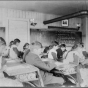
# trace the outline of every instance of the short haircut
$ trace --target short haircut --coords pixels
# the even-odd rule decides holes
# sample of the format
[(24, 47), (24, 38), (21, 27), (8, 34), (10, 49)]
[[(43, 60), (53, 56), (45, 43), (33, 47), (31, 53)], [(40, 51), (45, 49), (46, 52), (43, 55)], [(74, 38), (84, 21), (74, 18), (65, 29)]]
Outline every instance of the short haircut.
[(12, 46), (14, 41), (11, 41), (9, 44), (9, 46)]
[(30, 44), (33, 46), (31, 46), (33, 50), (34, 49), (37, 48), (35, 49), (42, 48), (42, 44), (40, 42), (36, 41)]
[(82, 46), (80, 42), (75, 42), (71, 49), (72, 50), (76, 49), (80, 46)]
[(78, 44), (74, 44), (71, 49), (72, 50), (77, 49), (78, 48)]
[(46, 53), (48, 52), (49, 48), (49, 46), (45, 47), (45, 48), (43, 52)]
[(84, 47), (84, 43), (82, 42), (80, 42), (80, 44), (83, 48)]
[(0, 45), (6, 45), (6, 41), (1, 37), (0, 38)]
[(52, 44), (52, 46), (56, 46), (60, 44), (56, 41), (53, 41)]
[(15, 38), (13, 44), (20, 43), (21, 41), (20, 40), (16, 38), (16, 40)]
[(29, 45), (29, 43), (25, 43), (23, 47), (24, 51), (25, 50), (27, 45)]
[(66, 47), (66, 45), (65, 44), (61, 44), (60, 47)]

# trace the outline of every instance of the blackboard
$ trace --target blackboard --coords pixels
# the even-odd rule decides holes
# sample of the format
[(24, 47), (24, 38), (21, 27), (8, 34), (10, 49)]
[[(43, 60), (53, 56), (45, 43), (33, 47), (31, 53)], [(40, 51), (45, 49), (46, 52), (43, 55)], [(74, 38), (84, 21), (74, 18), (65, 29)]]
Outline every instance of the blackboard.
[(53, 41), (57, 40), (57, 32), (55, 31), (48, 31), (37, 29), (31, 29), (30, 32), (30, 39), (31, 43), (37, 41), (41, 42), (43, 45), (43, 46), (47, 46), (51, 44)]
[(50, 44), (54, 41), (56, 41), (60, 44), (64, 44), (63, 43), (67, 45), (65, 46), (72, 47), (76, 41), (82, 41), (82, 32), (73, 32), (69, 31), (71, 32), (66, 31), (68, 32), (64, 31), (52, 31), (46, 30), (48, 31), (37, 29), (31, 29), (30, 34), (30, 39), (31, 43), (37, 41), (41, 42), (43, 45), (44, 46), (52, 45)]

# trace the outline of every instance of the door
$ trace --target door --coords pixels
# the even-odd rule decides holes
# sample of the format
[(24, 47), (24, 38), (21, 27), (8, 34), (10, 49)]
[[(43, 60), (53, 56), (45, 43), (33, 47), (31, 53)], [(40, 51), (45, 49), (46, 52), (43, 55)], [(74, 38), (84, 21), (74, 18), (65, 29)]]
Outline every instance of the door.
[(28, 37), (29, 38), (28, 32), (29, 34), (28, 29), (29, 29), (28, 26), (28, 20), (9, 20), (9, 27), (8, 25), (9, 29), (8, 35), (9, 33), (8, 37), (9, 35), (9, 42), (15, 39), (16, 38), (20, 39), (21, 41), (21, 42), (18, 48), (19, 50), (23, 50), (23, 45), (28, 42), (29, 42), (28, 39), (29, 41)]

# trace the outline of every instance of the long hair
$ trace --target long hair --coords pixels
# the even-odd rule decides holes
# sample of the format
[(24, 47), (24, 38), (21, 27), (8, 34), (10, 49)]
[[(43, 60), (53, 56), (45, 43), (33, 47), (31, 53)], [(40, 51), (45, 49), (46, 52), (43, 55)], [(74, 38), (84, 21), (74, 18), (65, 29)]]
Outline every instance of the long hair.
[(36, 41), (32, 43), (31, 44), (30, 50), (33, 50), (38, 48), (42, 48), (43, 47), (41, 43), (38, 41)]
[(20, 40), (16, 38), (15, 40), (14, 38), (13, 44), (20, 43), (21, 41)]

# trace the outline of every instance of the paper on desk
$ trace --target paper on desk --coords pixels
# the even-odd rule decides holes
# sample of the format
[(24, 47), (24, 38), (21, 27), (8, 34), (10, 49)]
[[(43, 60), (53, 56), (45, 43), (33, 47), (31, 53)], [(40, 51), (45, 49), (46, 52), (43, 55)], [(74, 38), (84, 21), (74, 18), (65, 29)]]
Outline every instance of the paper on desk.
[(47, 59), (42, 59), (42, 61), (50, 61)]
[(72, 74), (76, 73), (75, 69), (70, 65), (68, 64), (62, 64), (57, 67), (59, 70), (63, 70), (63, 72), (65, 75)]
[(61, 62), (55, 62), (56, 66), (59, 66), (64, 64)]

